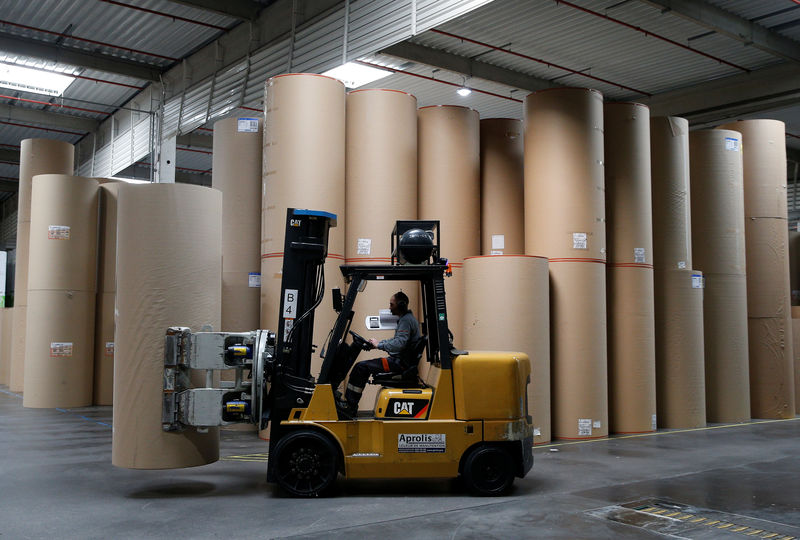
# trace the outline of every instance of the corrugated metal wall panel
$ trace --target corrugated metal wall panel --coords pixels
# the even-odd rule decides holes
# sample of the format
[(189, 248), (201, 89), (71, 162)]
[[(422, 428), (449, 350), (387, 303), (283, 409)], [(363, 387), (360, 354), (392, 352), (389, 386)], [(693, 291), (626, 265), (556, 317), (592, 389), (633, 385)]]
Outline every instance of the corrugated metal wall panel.
[(90, 176), (103, 177), (113, 176), (111, 163), (112, 153), (112, 144), (107, 144), (95, 152), (93, 169)]
[(197, 86), (186, 92), (181, 110), (181, 115), (178, 133), (187, 133), (204, 124), (208, 119), (208, 113), (210, 94), (212, 90), (212, 79), (209, 78)]
[(142, 120), (135, 124), (133, 132), (133, 146), (131, 162), (129, 165), (141, 159), (150, 153), (151, 123), (151, 117), (147, 116)]
[(114, 139), (112, 149), (112, 175), (119, 171), (124, 169), (133, 162), (133, 154), (132, 150), (133, 144), (133, 132), (129, 129), (120, 134)]

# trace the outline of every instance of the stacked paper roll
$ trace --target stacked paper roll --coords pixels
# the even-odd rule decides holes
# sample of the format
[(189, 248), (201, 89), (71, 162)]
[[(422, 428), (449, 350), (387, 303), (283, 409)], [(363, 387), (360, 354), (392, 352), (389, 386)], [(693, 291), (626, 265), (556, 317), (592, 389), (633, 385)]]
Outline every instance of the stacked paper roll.
[(788, 234), (790, 265), (790, 280), (791, 302), (791, 306), (800, 306), (800, 232), (790, 230)]
[(610, 430), (617, 433), (637, 433), (653, 431), (657, 428), (656, 413), (654, 306), (652, 218), (651, 198), (649, 108), (637, 103), (608, 103), (604, 108), (606, 207), (608, 246), (608, 298), (609, 350), (608, 357)]
[[(266, 84), (265, 100), (264, 157), (262, 177), (262, 200), (261, 269), (262, 277), (260, 326), (277, 332), (287, 208), (302, 208), (329, 212), (337, 215), (338, 225), (330, 231), (327, 259), (324, 265), (325, 279), (325, 295), (314, 316), (314, 342), (319, 353), (337, 317), (332, 307), (330, 289), (337, 287), (344, 288), (339, 266), (344, 262), (345, 221), (344, 217), (345, 135), (345, 86), (336, 79), (314, 74), (284, 74), (269, 79)], [(315, 356), (312, 360), (311, 374), (316, 376), (321, 366), (321, 357)]]
[(466, 257), (480, 255), (480, 138), (479, 115), (477, 111), (464, 107), (447, 105), (423, 107), (418, 110), (418, 165), (419, 195), (418, 210), (419, 220), (440, 220), (440, 237), (441, 255), (451, 263), (453, 274), (445, 283), (448, 325), (453, 333), (456, 347), (462, 346), (462, 336), (458, 335), (463, 325), (463, 262)]
[(795, 412), (800, 414), (800, 307), (795, 307), (793, 306), (791, 310), (792, 316), (793, 344), (794, 374), (795, 398)]
[[(219, 429), (210, 427), (204, 434), (190, 427), (184, 431), (167, 433), (162, 430), (164, 339), (166, 329), (171, 326), (186, 326), (197, 332), (208, 327), (215, 331), (220, 328), (221, 273), (221, 222), (222, 194), (216, 190), (185, 184), (124, 184), (119, 187), (117, 241), (118, 246), (116, 279), (117, 301), (112, 453), (112, 462), (115, 466), (137, 469), (156, 469), (186, 467), (208, 464), (218, 459)], [(203, 387), (204, 372), (199, 372), (194, 384)]]
[(10, 357), (6, 353), (6, 339), (10, 340), (10, 333), (6, 336), (5, 331), (6, 323), (5, 321), (7, 317), (10, 321), (13, 312), (9, 312), (9, 310), (14, 308), (5, 308), (0, 310), (0, 385), (8, 385), (9, 381), (10, 367)]
[(32, 190), (30, 260), (23, 406), (35, 408), (76, 407), (91, 405), (93, 396), (94, 350), (94, 322), (96, 297), (98, 180), (57, 174), (34, 176)]
[(707, 420), (711, 422), (739, 422), (750, 420), (750, 398), (748, 368), (747, 307), (745, 248), (743, 175), (742, 169), (741, 136), (739, 132), (716, 129), (690, 132), (690, 151), (692, 246), (694, 265), (703, 270), (705, 278), (704, 317), (704, 334)]
[[(345, 215), (348, 216), (346, 233), (345, 254), (347, 264), (370, 265), (389, 265), (391, 260), (391, 234), (396, 220), (412, 220), (417, 218), (417, 100), (413, 95), (395, 90), (370, 89), (348, 92), (346, 111), (346, 178)], [(389, 297), (400, 289), (410, 297), (409, 308), (419, 318), (418, 284), (409, 282), (392, 282), (382, 283), (375, 281), (359, 296), (351, 329), (362, 334), (370, 329), (364, 324), (368, 315), (378, 315), (381, 309), (388, 309)], [(369, 332), (368, 337), (380, 340), (391, 338), (395, 332), (389, 330)], [(377, 386), (369, 385), (361, 404), (372, 403)]]
[(72, 174), (74, 167), (74, 146), (66, 142), (46, 139), (26, 139), (21, 141), (20, 154), (20, 169), (17, 224), (17, 256), (15, 274), (15, 310), (9, 386), (11, 391), (22, 392), (24, 385), (24, 372), (25, 344), (28, 300), (27, 296), (28, 282), (32, 181), (33, 176), (41, 174)]
[(99, 201), (98, 288), (95, 323), (94, 378), (94, 405), (113, 405), (114, 336), (114, 317), (116, 286), (115, 276), (116, 268), (116, 244), (117, 204), (119, 183), (100, 178)]
[(464, 262), (465, 298), (464, 345), (467, 350), (492, 350), (515, 351), (526, 353), (531, 361), (531, 379), (528, 389), (528, 409), (533, 419), (535, 445), (551, 441), (550, 398), (550, 348), (548, 263), (546, 258), (523, 255), (493, 256), (469, 257)]
[(553, 438), (590, 438), (608, 436), (608, 385), (607, 370), (605, 201), (604, 195), (602, 95), (597, 91), (578, 88), (559, 88), (530, 94), (525, 101), (525, 236), (526, 254), (547, 256), (550, 261), (551, 294), (552, 428)]
[(703, 272), (692, 270), (691, 245), (691, 225), (689, 178), (689, 132), (687, 119), (674, 117), (653, 117), (650, 122), (653, 207), (653, 263), (654, 267), (657, 409), (659, 426), (667, 428), (693, 428), (706, 426), (703, 324)]
[(524, 206), (523, 189), (524, 185), (523, 162), (523, 128), (521, 120), (500, 118), (480, 120), (481, 212), (481, 255), (524, 254)]
[(260, 119), (233, 117), (217, 121), (214, 125), (213, 142), (212, 187), (223, 192), (222, 241), (223, 264), (222, 275), (222, 331), (241, 332), (259, 328), (260, 306), (260, 261), (261, 193), (263, 141), (263, 127)]
[(744, 204), (747, 270), (747, 300), (751, 415), (756, 418), (792, 418), (795, 412), (790, 307), (789, 249), (788, 242), (785, 127), (783, 122), (772, 120), (746, 120), (726, 124), (720, 128), (738, 131), (742, 136), (744, 191)]

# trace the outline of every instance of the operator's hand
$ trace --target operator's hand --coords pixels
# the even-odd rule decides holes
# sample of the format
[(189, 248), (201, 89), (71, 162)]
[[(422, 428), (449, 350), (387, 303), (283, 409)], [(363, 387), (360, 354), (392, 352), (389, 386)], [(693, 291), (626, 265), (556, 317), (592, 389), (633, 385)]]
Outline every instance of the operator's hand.
[(378, 348), (378, 345), (379, 341), (373, 338), (372, 338), (370, 339), (369, 340), (370, 345), (371, 344), (373, 348)]

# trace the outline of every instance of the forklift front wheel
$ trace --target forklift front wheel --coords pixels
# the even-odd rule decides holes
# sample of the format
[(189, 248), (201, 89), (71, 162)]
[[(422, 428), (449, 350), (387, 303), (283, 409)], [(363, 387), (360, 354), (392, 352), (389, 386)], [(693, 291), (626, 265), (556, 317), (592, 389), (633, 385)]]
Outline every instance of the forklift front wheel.
[(316, 497), (324, 494), (334, 483), (338, 474), (337, 463), (338, 451), (328, 437), (315, 431), (309, 430), (299, 430), (287, 434), (278, 442), (271, 458), (275, 460), (275, 469), (277, 484), (292, 495), (299, 497)]
[(499, 446), (481, 445), (472, 449), (464, 461), (462, 474), (465, 484), (473, 494), (485, 496), (497, 496), (505, 494), (510, 488), (514, 480), (514, 475), (513, 459), (506, 450)]

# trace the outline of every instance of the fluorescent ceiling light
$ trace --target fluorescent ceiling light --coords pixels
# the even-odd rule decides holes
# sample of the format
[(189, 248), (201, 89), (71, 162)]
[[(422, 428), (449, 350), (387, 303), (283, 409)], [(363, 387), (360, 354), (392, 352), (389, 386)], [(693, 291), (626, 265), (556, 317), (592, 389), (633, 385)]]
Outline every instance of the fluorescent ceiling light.
[(15, 65), (0, 63), (0, 87), (53, 96), (61, 96), (66, 88), (75, 80), (74, 77)]
[(391, 71), (376, 68), (352, 62), (349, 62), (338, 67), (325, 72), (323, 74), (340, 80), (349, 88), (356, 88), (391, 75)]
[(472, 90), (466, 87), (462, 87), (457, 90), (458, 95), (465, 97), (471, 94)]

